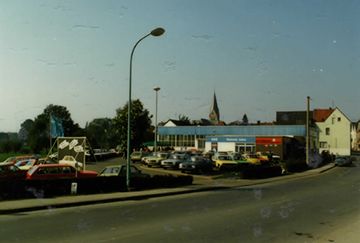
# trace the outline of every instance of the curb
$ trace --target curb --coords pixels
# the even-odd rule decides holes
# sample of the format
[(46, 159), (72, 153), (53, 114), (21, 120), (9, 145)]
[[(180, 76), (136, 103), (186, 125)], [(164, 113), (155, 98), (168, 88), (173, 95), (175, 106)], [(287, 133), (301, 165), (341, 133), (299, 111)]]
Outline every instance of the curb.
[[(151, 193), (146, 193), (138, 195), (120, 196), (105, 198), (82, 200), (70, 202), (69, 201), (65, 202), (57, 202), (53, 203), (49, 202), (42, 205), (37, 205), (25, 207), (12, 208), (4, 209), (0, 209), (0, 215), (12, 214), (33, 211), (37, 211), (47, 209), (63, 208), (70, 207), (92, 205), (116, 202), (135, 200), (142, 200), (151, 198), (178, 195), (209, 191), (223, 190), (224, 189), (230, 188), (230, 186), (203, 186), (205, 187), (189, 188), (185, 188), (175, 191), (169, 191), (165, 190), (165, 192)], [(33, 200), (47, 200), (45, 199), (30, 199)]]

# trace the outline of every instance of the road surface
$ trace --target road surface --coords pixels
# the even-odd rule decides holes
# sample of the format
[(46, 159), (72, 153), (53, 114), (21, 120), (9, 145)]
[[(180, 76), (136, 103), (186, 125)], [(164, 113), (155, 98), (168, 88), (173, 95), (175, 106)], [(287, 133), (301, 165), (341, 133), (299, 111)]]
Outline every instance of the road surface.
[(220, 190), (167, 197), (155, 198), (138, 201), (130, 201), (61, 209), (50, 209), (42, 211), (0, 216), (0, 232), (1, 242), (346, 242), (359, 242), (360, 234), (360, 166), (357, 161), (356, 167), (337, 168), (316, 176), (258, 186), (232, 188)]

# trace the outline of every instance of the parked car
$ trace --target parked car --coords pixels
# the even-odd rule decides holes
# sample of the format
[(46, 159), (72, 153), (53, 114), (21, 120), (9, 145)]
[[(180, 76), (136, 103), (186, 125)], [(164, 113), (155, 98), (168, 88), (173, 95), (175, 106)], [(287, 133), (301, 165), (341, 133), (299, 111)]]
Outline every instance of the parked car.
[(133, 163), (137, 162), (141, 162), (143, 157), (147, 156), (148, 154), (147, 152), (139, 151), (134, 151), (130, 156), (130, 158)]
[(3, 164), (1, 165), (0, 166), (0, 181), (5, 181), (3, 180), (9, 181), (7, 180), (25, 179), (26, 175), (26, 171), (20, 170), (17, 166), (9, 164)]
[(261, 160), (262, 161), (257, 154), (245, 154), (243, 155), (246, 160), (250, 163), (254, 165), (260, 165), (262, 164)]
[(95, 171), (89, 171), (85, 170), (81, 171), (77, 171), (76, 168), (70, 165), (64, 164), (41, 164), (33, 166), (30, 170), (27, 171), (26, 175), (26, 179), (29, 180), (41, 180), (58, 179), (62, 179), (83, 178), (95, 177), (99, 174)]
[(233, 153), (231, 156), (232, 160), (234, 160), (237, 164), (237, 169), (242, 170), (249, 167), (250, 165), (251, 167), (251, 163), (242, 155), (237, 153)]
[(83, 167), (83, 163), (82, 163), (78, 161), (76, 161), (76, 160), (73, 156), (69, 155), (67, 155), (62, 158), (64, 159), (59, 160), (58, 164), (70, 165), (78, 169), (82, 169)]
[(143, 163), (149, 167), (151, 167), (155, 166), (160, 167), (161, 165), (161, 161), (166, 159), (170, 156), (168, 155), (170, 154), (162, 152), (159, 152), (155, 153), (151, 156), (144, 157)]
[(236, 161), (234, 161), (230, 155), (218, 155), (213, 159), (215, 159), (214, 162), (216, 168), (220, 170), (227, 169), (236, 169), (236, 168), (238, 164)]
[(28, 170), (32, 167), (37, 164), (39, 164), (39, 160), (37, 159), (24, 159), (26, 160), (21, 160), (15, 163), (15, 167), (16, 165), (20, 170), (24, 170), (26, 171)]
[(213, 164), (212, 160), (209, 159), (202, 156), (193, 156), (189, 159), (179, 164), (179, 169), (184, 173), (202, 173), (211, 172), (213, 169)]
[(7, 158), (6, 160), (0, 163), (1, 164), (8, 164), (13, 165), (17, 162), (21, 160), (32, 159), (38, 159), (41, 157), (38, 155), (23, 155), (19, 156), (15, 156)]
[[(106, 166), (99, 174), (99, 176), (106, 176), (104, 177), (113, 176), (126, 176), (126, 165), (112, 165), (110, 166)], [(131, 177), (149, 177), (151, 176), (147, 174), (143, 174), (141, 170), (140, 170), (136, 167), (132, 165), (130, 167), (130, 171)]]
[(350, 156), (339, 156), (335, 158), (335, 165), (338, 166), (351, 166), (352, 164), (352, 160)]
[(183, 154), (171, 154), (169, 158), (161, 161), (161, 167), (165, 169), (169, 169), (167, 168), (173, 169), (177, 169), (179, 168), (179, 164), (186, 161), (190, 157), (185, 153), (181, 153)]
[(229, 152), (225, 151), (218, 151), (214, 153), (213, 154), (211, 158), (214, 162), (219, 156), (226, 156), (230, 155)]
[(50, 158), (52, 160), (57, 160), (58, 158), (58, 152), (55, 152), (51, 154), (47, 157)]

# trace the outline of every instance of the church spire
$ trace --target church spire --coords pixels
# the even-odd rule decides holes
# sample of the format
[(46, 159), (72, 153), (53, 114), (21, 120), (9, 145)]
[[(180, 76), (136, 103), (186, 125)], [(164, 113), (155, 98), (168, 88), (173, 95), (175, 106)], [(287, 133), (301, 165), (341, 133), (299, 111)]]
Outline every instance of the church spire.
[(217, 125), (219, 123), (220, 119), (220, 114), (218, 106), (215, 92), (214, 92), (212, 105), (211, 108), (209, 116), (211, 123), (214, 123), (212, 124)]

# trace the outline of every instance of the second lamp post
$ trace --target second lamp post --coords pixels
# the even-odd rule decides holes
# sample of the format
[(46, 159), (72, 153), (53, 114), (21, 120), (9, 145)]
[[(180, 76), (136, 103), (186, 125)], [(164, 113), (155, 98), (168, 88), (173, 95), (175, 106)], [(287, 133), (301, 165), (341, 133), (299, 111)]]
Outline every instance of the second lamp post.
[(154, 91), (156, 92), (156, 96), (155, 113), (155, 130), (154, 135), (155, 133), (154, 138), (154, 151), (156, 154), (157, 150), (157, 136), (158, 124), (157, 120), (158, 108), (158, 92), (160, 89), (160, 87), (154, 87)]

